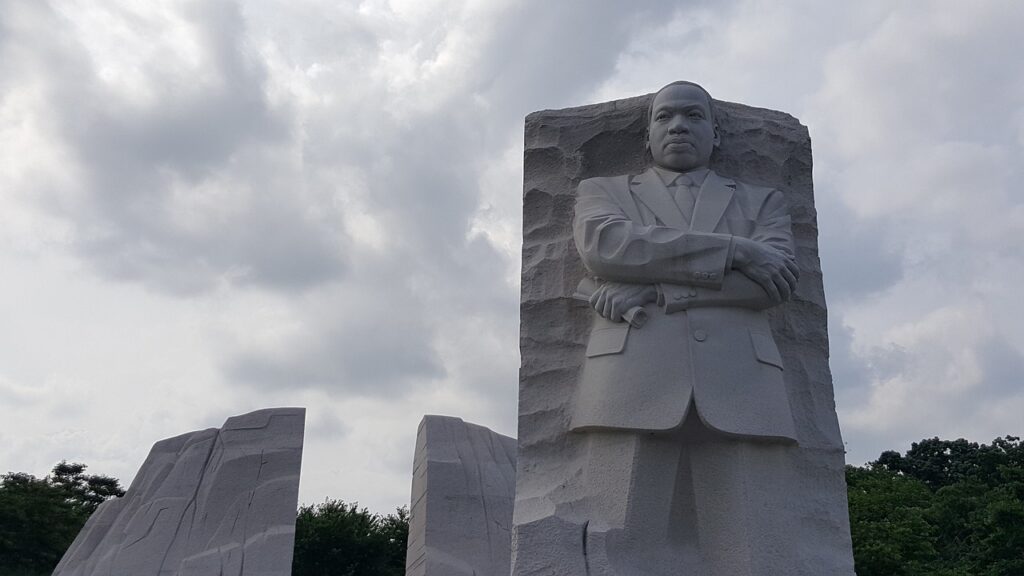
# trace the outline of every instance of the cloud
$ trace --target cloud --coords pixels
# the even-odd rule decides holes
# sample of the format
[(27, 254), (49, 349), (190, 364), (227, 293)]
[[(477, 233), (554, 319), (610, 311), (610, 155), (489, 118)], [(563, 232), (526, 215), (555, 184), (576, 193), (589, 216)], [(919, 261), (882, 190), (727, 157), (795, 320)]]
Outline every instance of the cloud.
[(37, 388), (20, 383), (0, 375), (0, 397), (5, 405), (18, 407), (19, 409), (30, 408), (40, 402), (43, 396), (43, 392)]
[(307, 305), (291, 308), (291, 313), (302, 321), (262, 346), (241, 342), (240, 350), (227, 364), (228, 380), (244, 385), (265, 388), (312, 388), (344, 395), (392, 396), (416, 385), (422, 386), (445, 376), (444, 368), (439, 362), (433, 349), (432, 332), (423, 322), (424, 318), (411, 301), (403, 301), (401, 287), (390, 287), (384, 279), (379, 286), (359, 286), (341, 293), (328, 293), (314, 296)]
[(1012, 159), (1021, 155), (1018, 127), (1012, 121), (1024, 107), (1024, 82), (1003, 72), (1004, 64), (989, 55), (1014, 37), (1022, 13), (1018, 5), (1002, 4), (974, 10), (952, 3), (924, 13), (904, 7), (888, 12), (872, 32), (832, 49), (825, 59), (824, 83), (809, 101), (809, 120), (817, 126), (816, 153), (826, 167), (817, 187), (833, 194), (827, 210), (848, 223), (821, 237), (829, 292), (838, 295), (832, 321), (851, 337), (849, 350), (839, 350), (841, 367), (850, 362), (867, 368), (866, 379), (837, 392), (845, 436), (858, 442), (851, 452), (853, 462), (875, 458), (880, 450), (907, 447), (911, 441), (937, 435), (987, 441), (999, 435), (1017, 433), (1020, 422), (1009, 407), (1024, 408), (1020, 394), (1006, 384), (1006, 373), (1017, 365), (1024, 345), (1014, 322), (1021, 312), (1011, 286), (1024, 270), (1021, 256), (1007, 250), (1024, 231), (1021, 225), (1022, 202), (1013, 190), (1024, 175)]
[(830, 187), (824, 186), (817, 188), (826, 194), (818, 193), (816, 206), (818, 210), (820, 227), (819, 238), (821, 264), (830, 305), (835, 309), (848, 301), (869, 298), (899, 282), (905, 273), (902, 246), (893, 242), (887, 224), (875, 219), (859, 217), (846, 206), (839, 205), (827, 195)]
[(865, 401), (847, 409), (843, 420), (849, 433), (877, 438), (870, 443), (876, 448), (879, 439), (905, 443), (925, 437), (939, 424), (947, 437), (968, 437), (987, 441), (999, 435), (1016, 433), (1014, 426), (1019, 424), (1019, 416), (1000, 408), (1013, 406), (1024, 410), (1024, 394), (1017, 383), (1011, 385), (1006, 378), (1023, 363), (1021, 351), (1003, 340), (1006, 336), (982, 320), (992, 314), (981, 305), (968, 304), (937, 309), (911, 321), (893, 325), (882, 340), (889, 343), (887, 348), (878, 347), (859, 351), (872, 369), (870, 391)]
[[(45, 135), (47, 147), (73, 177), (59, 180), (39, 173), (59, 162), (40, 163), (5, 183), (13, 188), (33, 191), (24, 198), (71, 225), (71, 246), (101, 273), (117, 279), (141, 282), (153, 289), (188, 294), (209, 290), (221, 283), (254, 283), (274, 288), (301, 288), (334, 278), (343, 272), (346, 236), (329, 198), (304, 193), (300, 157), (294, 153), (293, 110), (268, 100), (263, 62), (246, 44), (244, 21), (233, 3), (188, 3), (178, 12), (123, 3), (100, 6), (71, 2), (54, 8), (44, 3), (13, 6), (4, 51), (15, 58), (5, 58), (5, 76), (19, 79), (5, 90), (4, 104), (20, 108)], [(61, 29), (71, 33), (37, 38), (39, 28)], [(33, 152), (18, 151), (19, 164), (33, 165)], [(23, 85), (36, 96), (32, 104), (25, 102)]]

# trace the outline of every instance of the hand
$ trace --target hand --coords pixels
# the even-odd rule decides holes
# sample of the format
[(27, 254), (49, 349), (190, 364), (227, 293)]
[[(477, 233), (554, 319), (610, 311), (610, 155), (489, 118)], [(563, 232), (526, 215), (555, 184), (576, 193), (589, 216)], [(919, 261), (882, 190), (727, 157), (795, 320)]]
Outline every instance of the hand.
[(735, 250), (733, 260), (733, 267), (760, 285), (774, 301), (781, 302), (787, 300), (795, 290), (800, 271), (795, 261), (786, 254), (769, 245), (745, 238), (735, 237)]
[(657, 300), (657, 290), (654, 285), (646, 284), (636, 284), (613, 282), (608, 281), (602, 284), (591, 296), (590, 303), (600, 315), (614, 322), (622, 322), (622, 315), (631, 309)]

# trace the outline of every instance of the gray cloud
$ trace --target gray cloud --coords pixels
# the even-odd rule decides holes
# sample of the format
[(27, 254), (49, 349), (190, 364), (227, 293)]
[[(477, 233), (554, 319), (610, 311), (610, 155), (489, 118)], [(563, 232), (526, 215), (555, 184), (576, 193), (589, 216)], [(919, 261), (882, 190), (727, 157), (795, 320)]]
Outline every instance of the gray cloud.
[[(976, 402), (980, 401), (999, 402), (1004, 399), (1011, 398), (1021, 398), (1024, 394), (1024, 352), (1009, 343), (1005, 335), (998, 334), (983, 345), (980, 352), (980, 364), (984, 366), (983, 383), (981, 390), (971, 399)], [(1015, 430), (1010, 430), (1005, 433), (1019, 433)]]
[(819, 220), (826, 222), (819, 235), (820, 254), (827, 293), (833, 308), (848, 299), (861, 300), (892, 286), (902, 278), (905, 270), (899, 248), (892, 245), (887, 224), (879, 220), (860, 220), (846, 208), (830, 202), (826, 193), (818, 196)]
[(1024, 107), (1021, 78), (998, 72), (1003, 65), (984, 55), (1015, 36), (1021, 8), (1007, 3), (979, 13), (951, 3), (936, 11), (894, 10), (858, 41), (835, 47), (825, 58), (824, 84), (810, 103), (820, 169), (819, 188), (832, 194), (822, 199), (822, 257), (830, 296), (835, 294), (833, 313), (850, 333), (849, 348), (839, 350), (840, 375), (846, 362), (861, 363), (861, 383), (839, 399), (848, 438), (855, 438), (857, 459), (873, 457), (881, 450), (932, 435), (970, 435), (981, 441), (1011, 431), (1020, 421), (997, 406), (1020, 406), (1019, 395), (997, 384), (1000, 366), (1011, 366), (1023, 343), (1013, 335), (1018, 306), (1012, 287), (1021, 267), (1020, 256), (1007, 253), (1004, 246), (1015, 245), (1023, 229), (1014, 214), (1020, 210), (1020, 196), (1010, 192), (1023, 175), (1012, 158), (1020, 154), (1019, 127), (1011, 121)]
[(830, 368), (832, 373), (835, 396), (838, 405), (860, 404), (866, 401), (870, 393), (869, 387), (871, 371), (867, 361), (856, 354), (853, 348), (853, 330), (840, 322), (833, 313), (829, 334)]
[[(330, 212), (331, 204), (302, 194), (301, 164), (293, 160), (294, 112), (289, 106), (269, 103), (265, 66), (246, 42), (246, 27), (234, 3), (192, 3), (182, 7), (183, 31), (194, 36), (200, 68), (187, 61), (187, 46), (175, 47), (141, 62), (141, 96), (126, 89), (127, 76), (104, 77), (107, 64), (85, 38), (76, 43), (73, 35), (28, 39), (32, 31), (14, 28), (3, 48), (14, 53), (36, 44), (31, 63), (13, 61), (8, 72), (30, 76), (43, 69), (44, 101), (38, 105), (50, 115), (47, 124), (68, 156), (68, 169), (79, 173), (73, 189), (57, 188), (38, 190), (39, 203), (74, 226), (77, 250), (101, 272), (114, 278), (141, 282), (154, 289), (188, 294), (208, 290), (223, 282), (255, 283), (274, 288), (300, 288), (335, 278), (343, 271), (345, 234), (337, 215), (310, 214), (312, 208)], [(32, 8), (22, 7), (23, 18), (45, 20), (57, 30), (68, 27), (61, 16), (42, 3)], [(126, 9), (112, 10), (110, 25), (130, 24), (138, 16)]]
[[(229, 379), (242, 385), (276, 389), (299, 388), (313, 388), (348, 396), (391, 396), (445, 377), (445, 370), (436, 357), (431, 336), (432, 332), (414, 308), (414, 304), (389, 297), (397, 292), (382, 285), (380, 293), (328, 299), (334, 306), (334, 310), (323, 310), (318, 320), (313, 311), (305, 313), (303, 326), (279, 348), (265, 349), (244, 349), (233, 357), (226, 367)], [(353, 297), (343, 310), (340, 305)]]

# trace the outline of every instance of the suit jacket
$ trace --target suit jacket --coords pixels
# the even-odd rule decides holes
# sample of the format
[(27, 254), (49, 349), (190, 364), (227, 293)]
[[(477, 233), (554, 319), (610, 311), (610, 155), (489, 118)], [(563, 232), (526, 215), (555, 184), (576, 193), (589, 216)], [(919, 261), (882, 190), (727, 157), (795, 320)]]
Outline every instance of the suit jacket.
[(729, 434), (795, 440), (795, 432), (783, 375), (783, 364), (764, 310), (778, 304), (757, 284), (738, 271), (730, 270), (733, 235), (768, 244), (791, 256), (795, 253), (788, 210), (779, 190), (744, 184), (709, 172), (700, 189), (692, 218), (688, 223), (659, 176), (651, 168), (640, 175), (592, 178), (579, 183), (573, 229), (577, 248), (589, 273), (601, 280), (658, 285), (658, 302), (645, 305), (649, 320), (639, 329), (595, 315), (571, 416), (571, 429), (670, 430), (680, 425), (693, 405), (706, 426)]

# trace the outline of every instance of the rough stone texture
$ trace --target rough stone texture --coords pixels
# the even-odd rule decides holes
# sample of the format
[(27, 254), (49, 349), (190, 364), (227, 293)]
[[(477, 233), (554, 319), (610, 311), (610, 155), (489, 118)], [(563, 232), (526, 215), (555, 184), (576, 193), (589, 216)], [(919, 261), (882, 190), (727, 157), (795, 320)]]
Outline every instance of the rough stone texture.
[(262, 410), (228, 419), (221, 429), (210, 428), (156, 442), (124, 497), (104, 502), (90, 518), (57, 567), (54, 576), (288, 576), (291, 571), (305, 413), (304, 408), (280, 408)]
[[(580, 497), (578, 482), (584, 467), (584, 434), (567, 432), (569, 412), (594, 312), (571, 296), (584, 272), (573, 241), (571, 226), (576, 185), (584, 178), (641, 172), (645, 168), (644, 145), (647, 108), (651, 95), (607, 103), (531, 114), (526, 120), (521, 314), (518, 472), (514, 518), (512, 563), (514, 576), (584, 576), (583, 520), (578, 513)], [(801, 276), (794, 299), (771, 312), (772, 329), (785, 363), (786, 387), (795, 422), (799, 446), (787, 452), (792, 479), (778, 513), (787, 515), (798, 565), (785, 573), (796, 576), (853, 576), (853, 568), (844, 476), (844, 451), (836, 417), (828, 358), (827, 317), (817, 246), (817, 229), (813, 195), (811, 150), (808, 132), (795, 118), (784, 113), (723, 102), (715, 102), (723, 141), (712, 157), (711, 168), (726, 177), (781, 189), (790, 205)]]
[(454, 417), (424, 416), (419, 428), (415, 455), (406, 576), (508, 576), (510, 567), (510, 540), (514, 493), (516, 440)]

